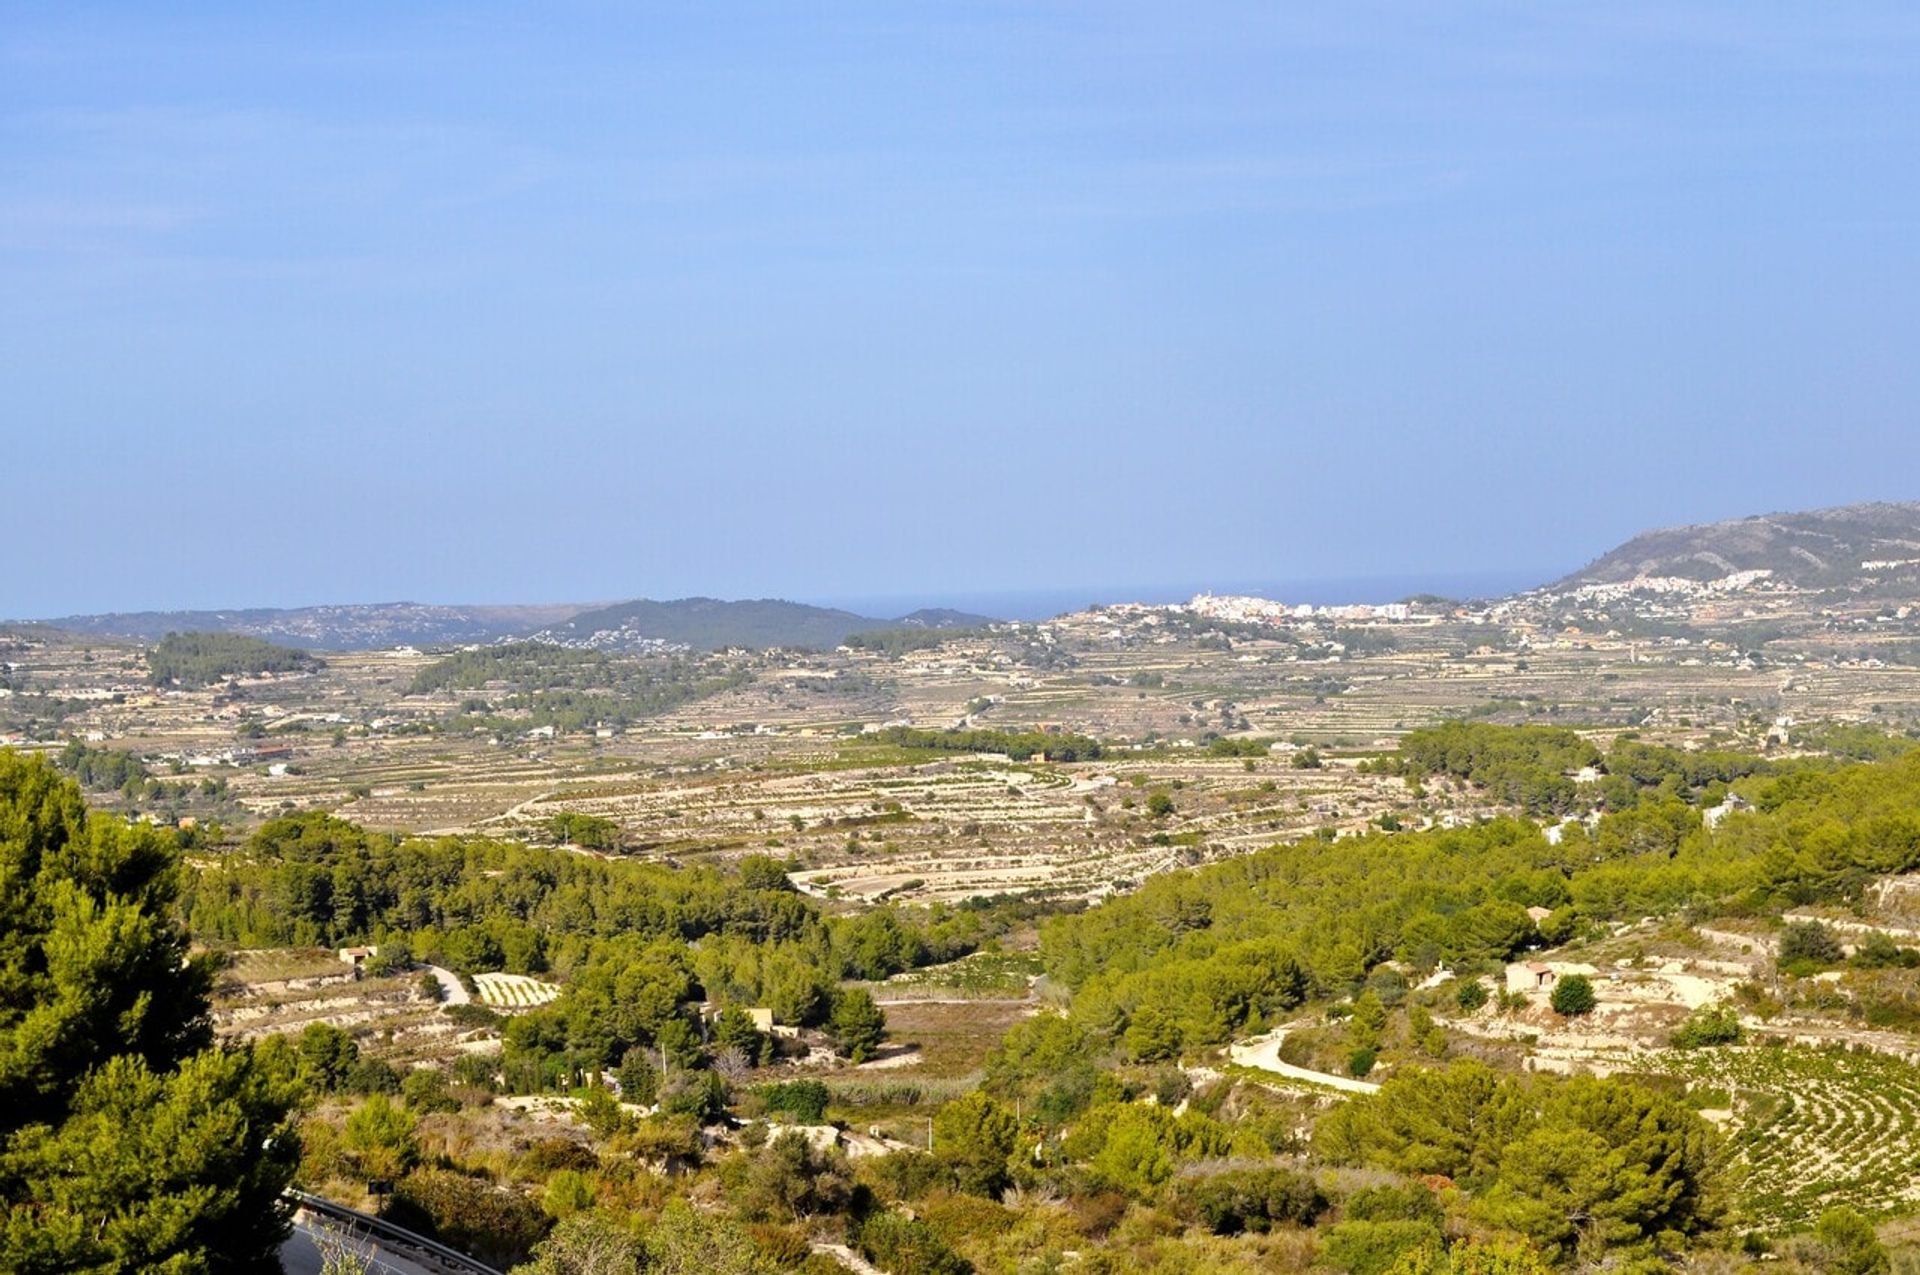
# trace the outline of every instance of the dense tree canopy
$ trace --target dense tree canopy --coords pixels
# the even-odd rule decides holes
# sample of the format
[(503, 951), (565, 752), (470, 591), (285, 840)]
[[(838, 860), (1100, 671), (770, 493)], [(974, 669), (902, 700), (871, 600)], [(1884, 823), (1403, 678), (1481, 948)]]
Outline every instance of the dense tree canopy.
[(1085, 736), (1064, 733), (1056, 734), (1036, 730), (1008, 731), (985, 729), (948, 730), (927, 730), (908, 727), (892, 727), (880, 733), (878, 738), (897, 747), (920, 750), (1003, 754), (1014, 760), (1026, 760), (1036, 757), (1051, 761), (1068, 762), (1099, 759), (1104, 751), (1098, 741)]
[(1389, 1080), (1379, 1093), (1348, 1102), (1320, 1122), (1315, 1148), (1330, 1159), (1452, 1179), (1474, 1191), (1476, 1212), (1488, 1223), (1527, 1236), (1550, 1252), (1596, 1256), (1610, 1249), (1648, 1247), (1663, 1235), (1688, 1236), (1708, 1228), (1718, 1216), (1711, 1156), (1715, 1136), (1704, 1120), (1678, 1100), (1618, 1081), (1504, 1076), (1478, 1064), (1463, 1063), (1444, 1070), (1407, 1072)]
[(287, 1223), (280, 1197), (299, 1154), (285, 1119), (292, 1095), (245, 1052), (208, 1049), (209, 963), (187, 955), (187, 936), (173, 913), (179, 869), (171, 843), (153, 831), (87, 812), (76, 787), (46, 763), (0, 752), (0, 1197), (7, 1211), (0, 1235), (0, 1269), (23, 1272), (85, 1269), (178, 1272), (244, 1270), (276, 1248)]
[(162, 685), (204, 686), (232, 676), (311, 671), (321, 663), (308, 653), (237, 633), (190, 632), (168, 634), (146, 653), (152, 682)]
[(461, 706), (458, 714), (480, 724), (557, 727), (569, 730), (598, 725), (619, 726), (747, 683), (751, 672), (719, 657), (631, 657), (565, 647), (545, 642), (523, 641), (460, 651), (429, 664), (416, 675), (408, 691), (417, 695), (443, 691), (465, 691), (481, 693)]
[(1396, 762), (1402, 773), (1417, 775), (1443, 774), (1488, 788), (1498, 800), (1535, 814), (1566, 813), (1579, 801), (1573, 774), (1601, 763), (1600, 749), (1571, 729), (1539, 726), (1501, 727), (1485, 723), (1454, 721), (1411, 732), (1403, 738)]
[(1043, 925), (1041, 949), (1049, 973), (1074, 990), (1073, 1018), (1097, 1037), (1129, 1040), (1143, 1059), (1219, 1043), (1240, 1030), (1268, 1022), (1317, 994), (1340, 994), (1390, 958), (1420, 969), (1485, 967), (1542, 941), (1524, 911), (1533, 905), (1555, 910), (1555, 925), (1661, 915), (1708, 903), (1742, 912), (1856, 898), (1873, 878), (1920, 867), (1920, 753), (1877, 764), (1795, 768), (1742, 781), (1755, 810), (1706, 829), (1699, 810), (1676, 797), (1652, 797), (1602, 818), (1592, 830), (1570, 825), (1556, 844), (1524, 819), (1494, 819), (1470, 828), (1352, 838), (1334, 855), (1317, 842), (1282, 845), (1190, 873), (1162, 875), (1086, 914), (1056, 918)]

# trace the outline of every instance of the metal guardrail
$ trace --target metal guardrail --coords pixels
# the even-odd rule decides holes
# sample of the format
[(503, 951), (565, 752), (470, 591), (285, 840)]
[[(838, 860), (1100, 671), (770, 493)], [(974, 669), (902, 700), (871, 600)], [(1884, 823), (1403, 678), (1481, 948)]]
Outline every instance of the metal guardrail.
[(382, 1219), (298, 1190), (288, 1189), (284, 1195), (302, 1210), (328, 1219), (338, 1225), (344, 1235), (353, 1238), (379, 1241), (402, 1251), (409, 1257), (425, 1258), (443, 1267), (452, 1275), (506, 1275), (504, 1273), (448, 1246)]

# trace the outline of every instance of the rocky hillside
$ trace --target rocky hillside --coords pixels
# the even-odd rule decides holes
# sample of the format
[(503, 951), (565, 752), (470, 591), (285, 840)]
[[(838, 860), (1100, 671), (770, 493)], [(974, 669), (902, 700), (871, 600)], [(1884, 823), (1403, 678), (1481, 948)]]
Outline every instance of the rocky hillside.
[(1638, 578), (1674, 578), (1705, 582), (1749, 572), (1768, 571), (1772, 581), (1804, 589), (1865, 591), (1920, 582), (1920, 502), (1860, 504), (1806, 512), (1769, 514), (1701, 525), (1670, 528), (1643, 533), (1550, 587), (1559, 592), (1587, 586), (1623, 583)]

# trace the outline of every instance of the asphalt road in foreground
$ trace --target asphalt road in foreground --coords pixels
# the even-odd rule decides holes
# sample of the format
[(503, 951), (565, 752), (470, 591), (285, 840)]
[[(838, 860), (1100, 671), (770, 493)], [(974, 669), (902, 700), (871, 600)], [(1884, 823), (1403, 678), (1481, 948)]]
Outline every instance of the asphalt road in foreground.
[[(315, 1227), (325, 1227), (325, 1222), (302, 1212), (296, 1219), (293, 1233), (282, 1247), (280, 1255), (286, 1275), (322, 1275), (323, 1257), (314, 1237)], [(366, 1257), (368, 1275), (438, 1275), (434, 1271), (406, 1258), (388, 1252), (376, 1241), (350, 1240), (353, 1251)]]

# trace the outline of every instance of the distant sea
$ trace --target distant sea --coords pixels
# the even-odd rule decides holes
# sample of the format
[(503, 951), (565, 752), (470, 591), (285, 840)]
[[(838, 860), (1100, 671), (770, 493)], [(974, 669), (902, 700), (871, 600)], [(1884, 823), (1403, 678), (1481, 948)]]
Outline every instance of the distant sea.
[(1424, 593), (1462, 600), (1500, 597), (1534, 588), (1566, 574), (1564, 570), (1550, 569), (1271, 581), (1202, 580), (1175, 584), (1100, 586), (1030, 590), (883, 595), (803, 599), (817, 605), (832, 606), (875, 617), (897, 617), (925, 608), (946, 608), (1004, 619), (1037, 620), (1084, 609), (1093, 604), (1185, 602), (1200, 592), (1255, 596), (1288, 603), (1322, 605), (1395, 602)]

